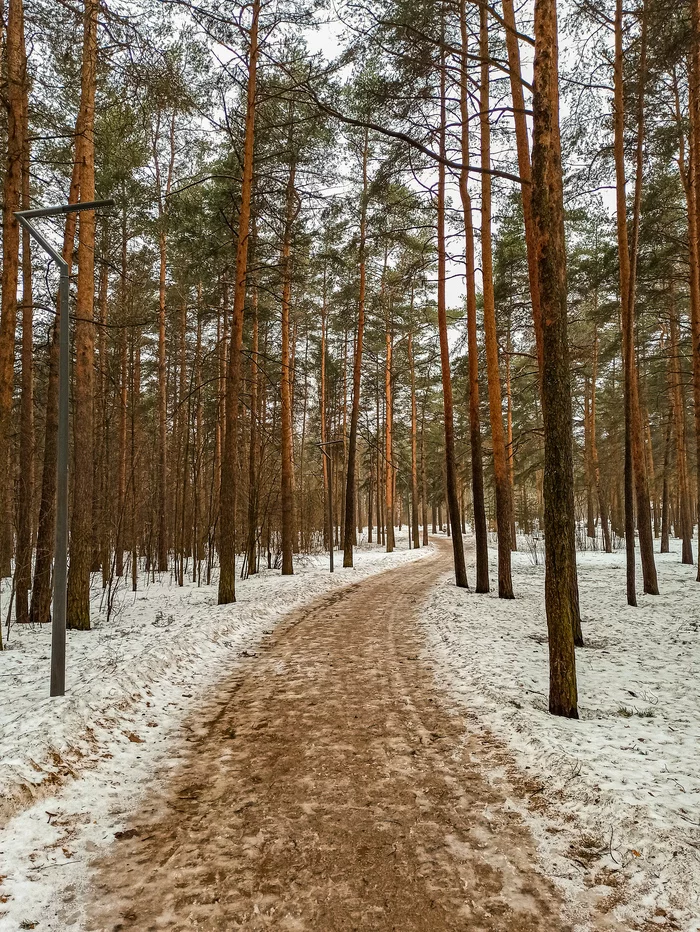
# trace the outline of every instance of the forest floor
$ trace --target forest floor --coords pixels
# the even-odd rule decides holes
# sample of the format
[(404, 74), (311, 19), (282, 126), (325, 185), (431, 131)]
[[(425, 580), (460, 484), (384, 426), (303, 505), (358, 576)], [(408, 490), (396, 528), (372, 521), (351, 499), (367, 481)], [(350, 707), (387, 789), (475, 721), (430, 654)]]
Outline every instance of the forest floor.
[[(582, 721), (555, 720), (546, 713), (546, 641), (542, 603), (542, 568), (528, 553), (514, 554), (515, 602), (456, 589), (450, 580), (450, 542), (436, 537), (433, 551), (359, 554), (357, 570), (329, 579), (313, 561), (291, 580), (265, 574), (242, 585), (238, 606), (218, 608), (193, 587), (191, 613), (167, 602), (165, 590), (139, 608), (149, 630), (135, 650), (126, 634), (111, 668), (96, 666), (89, 686), (58, 713), (55, 742), (79, 780), (37, 764), (37, 802), (11, 819), (0, 836), (0, 928), (98, 932), (161, 929), (397, 930), (469, 929), (478, 932), (698, 929), (697, 658), (684, 629), (694, 621), (694, 568), (679, 566), (677, 554), (659, 560), (662, 597), (633, 611), (618, 604), (623, 555), (579, 554), (582, 611), (588, 647), (578, 653)], [(27, 731), (30, 747), (47, 726), (45, 709)], [(0, 738), (19, 758), (23, 741), (6, 728)], [(124, 610), (119, 624), (131, 632), (135, 606)], [(96, 718), (92, 740), (76, 725)], [(66, 784), (49, 798), (51, 779)]]

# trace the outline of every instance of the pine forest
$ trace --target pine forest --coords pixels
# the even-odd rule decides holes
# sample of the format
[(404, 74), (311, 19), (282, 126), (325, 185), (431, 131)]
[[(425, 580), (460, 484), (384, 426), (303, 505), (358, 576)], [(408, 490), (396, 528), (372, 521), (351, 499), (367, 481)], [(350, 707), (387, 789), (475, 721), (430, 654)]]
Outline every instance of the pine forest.
[(0, 0), (2, 235), (0, 348), (0, 930), (233, 929), (383, 930), (700, 930), (700, 563), (700, 0)]

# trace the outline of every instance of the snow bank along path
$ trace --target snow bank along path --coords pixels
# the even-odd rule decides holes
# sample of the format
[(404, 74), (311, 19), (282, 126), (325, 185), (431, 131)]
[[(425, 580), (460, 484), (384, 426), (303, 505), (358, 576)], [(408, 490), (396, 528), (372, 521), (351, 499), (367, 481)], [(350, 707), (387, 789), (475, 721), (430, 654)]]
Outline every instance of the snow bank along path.
[[(237, 658), (252, 653), (260, 637), (289, 612), (325, 592), (424, 556), (430, 549), (406, 551), (406, 537), (399, 535), (398, 550), (391, 555), (367, 546), (356, 549), (355, 567), (328, 572), (327, 557), (298, 558), (292, 578), (270, 570), (237, 583), (237, 603), (226, 606), (216, 605), (216, 586), (176, 585), (169, 580), (143, 585), (136, 594), (125, 590), (117, 599), (117, 608), (108, 625), (98, 615), (101, 590), (94, 592), (94, 629), (88, 632), (68, 632), (66, 697), (48, 698), (50, 628), (12, 628), (7, 650), (0, 653), (0, 929), (16, 929), (42, 912), (41, 879), (68, 861), (75, 851), (66, 845), (37, 853), (35, 847), (53, 844), (60, 835), (61, 814), (71, 806), (93, 825), (96, 845), (106, 826), (95, 822), (110, 809), (118, 829), (119, 814), (148, 782), (155, 759), (165, 757), (184, 719), (208, 689), (231, 669)], [(79, 774), (82, 779), (71, 787), (70, 778)]]
[(652, 915), (654, 926), (698, 932), (700, 925), (700, 586), (695, 580), (696, 567), (681, 566), (678, 552), (656, 556), (661, 596), (638, 596), (639, 608), (626, 606), (624, 553), (578, 553), (579, 584), (585, 648), (577, 650), (580, 722), (551, 717), (547, 711), (548, 671), (543, 568), (527, 553), (512, 554), (516, 600), (509, 602), (456, 589), (447, 575), (431, 595), (423, 618), (429, 654), (437, 664), (442, 683), (476, 723), (507, 741), (522, 772), (531, 775), (528, 810), (548, 872), (558, 878), (574, 902), (574, 889), (582, 884), (609, 886), (611, 909), (627, 929), (649, 928), (642, 917)]

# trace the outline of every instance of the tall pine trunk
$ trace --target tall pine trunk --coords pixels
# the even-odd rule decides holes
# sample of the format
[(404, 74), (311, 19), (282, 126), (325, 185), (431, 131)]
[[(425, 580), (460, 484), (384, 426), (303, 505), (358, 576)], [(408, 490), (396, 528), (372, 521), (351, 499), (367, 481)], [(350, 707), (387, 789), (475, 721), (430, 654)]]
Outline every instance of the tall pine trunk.
[[(689, 112), (690, 120), (689, 163), (686, 186), (688, 211), (690, 267), (692, 363), (695, 435), (696, 447), (696, 487), (700, 497), (700, 0), (691, 0), (691, 43), (689, 89)], [(696, 579), (700, 582), (700, 559)], [(679, 125), (681, 125), (679, 106)]]
[(567, 294), (561, 151), (559, 123), (558, 46), (556, 0), (536, 0), (534, 22), (535, 43), (533, 109), (532, 203), (543, 328), (543, 369), (542, 394), (545, 455), (544, 461), (545, 591), (550, 671), (549, 711), (553, 714), (578, 719), (574, 629), (578, 608), (573, 596), (576, 585), (572, 413), (567, 326)]
[[(326, 422), (327, 417), (326, 382), (327, 330), (328, 303), (327, 298), (327, 260), (324, 260), (322, 295), (321, 324), (320, 373), (319, 396), (320, 433), (322, 448), (322, 466), (324, 497), (324, 515), (329, 513), (329, 503), (332, 490), (330, 489), (327, 451), (325, 445), (328, 441)], [(333, 547), (332, 528), (324, 518), (324, 544), (330, 551)], [(369, 541), (371, 542), (371, 526), (372, 520), (370, 515)]]
[(527, 250), (528, 273), (540, 384), (542, 379), (543, 357), (542, 323), (539, 290), (536, 252), (534, 248), (534, 231), (532, 209), (531, 167), (519, 45), (513, 0), (502, 0), (502, 7), (506, 36), (506, 44), (509, 68), (519, 174), (521, 179), (521, 193), (525, 234)]
[(419, 530), (419, 504), (418, 481), (417, 446), (417, 411), (415, 366), (413, 350), (413, 332), (411, 328), (408, 334), (407, 350), (410, 374), (411, 400), (411, 528), (413, 549), (418, 549), (420, 545)]
[(421, 497), (422, 513), (421, 511), (422, 526), (423, 546), (429, 546), (428, 513), (427, 478), (426, 479), (425, 457), (425, 404), (423, 404), (421, 420), (420, 450), (421, 470)]
[(686, 450), (685, 407), (684, 401), (683, 376), (680, 362), (678, 333), (679, 329), (678, 313), (676, 305), (673, 283), (671, 283), (669, 291), (669, 332), (670, 336), (668, 374), (669, 392), (676, 438), (676, 465), (680, 511), (680, 524), (682, 540), (682, 564), (693, 565), (692, 536), (693, 524), (690, 502), (689, 476), (688, 472)]
[(481, 157), (482, 165), (487, 171), (482, 173), (482, 216), (481, 235), (484, 317), (484, 331), (486, 352), (489, 406), (493, 453), (496, 500), (496, 515), (498, 538), (498, 584), (499, 598), (514, 598), (511, 571), (511, 540), (512, 506), (503, 421), (502, 400), (494, 292), (491, 229), (491, 178), (488, 172), (490, 168), (490, 101), (488, 23), (488, 14), (485, 6), (480, 6), (481, 94), (480, 99)]
[(386, 520), (386, 552), (393, 552), (395, 543), (394, 528), (394, 480), (395, 466), (393, 460), (394, 451), (393, 446), (393, 376), (392, 367), (393, 345), (393, 319), (392, 298), (390, 294), (385, 300), (386, 304), (385, 315), (385, 335), (386, 353), (385, 376), (385, 494)]
[(623, 361), (625, 377), (626, 473), (626, 520), (628, 592), (628, 604), (636, 605), (636, 595), (634, 589), (634, 547), (633, 492), (636, 493), (637, 519), (642, 567), (644, 592), (650, 594), (659, 594), (654, 560), (650, 502), (639, 399), (634, 336), (636, 261), (641, 203), (645, 60), (646, 56), (646, 15), (643, 11), (640, 65), (640, 80), (639, 109), (637, 125), (637, 155), (632, 242), (628, 236), (624, 138), (623, 44), (622, 40), (623, 20), (622, 0), (616, 0), (614, 83), (614, 148), (617, 202), (617, 228), (620, 271), (620, 293), (622, 312)]
[(667, 420), (667, 424), (664, 451), (663, 470), (662, 499), (661, 536), (660, 553), (669, 553), (669, 475), (671, 440), (671, 435), (673, 427), (673, 409), (670, 405)]
[[(20, 433), (19, 456), (19, 489), (15, 583), (15, 607), (17, 622), (29, 622), (29, 591), (31, 584), (32, 531), (34, 480), (34, 383), (33, 360), (33, 296), (31, 242), (29, 231), (22, 229), (22, 319)], [(22, 172), (22, 210), (30, 208), (30, 143), (28, 137), (27, 61), (23, 26), (22, 22), (20, 41), (21, 46), (22, 94), (22, 135), (23, 149)]]
[(20, 209), (25, 148), (23, 135), (24, 120), (23, 91), (24, 78), (23, 49), (23, 17), (22, 0), (9, 0), (7, 13), (6, 50), (7, 153), (3, 186), (3, 241), (2, 296), (0, 312), (0, 467), (2, 474), (0, 485), (0, 578), (10, 576), (13, 546), (12, 461), (10, 453), (12, 432), (11, 427), (13, 398), (15, 337), (17, 320), (17, 292), (19, 272), (19, 252), (20, 238), (19, 225), (13, 213)]
[(460, 9), (461, 50), (460, 69), (460, 100), (462, 169), (460, 173), (460, 193), (464, 217), (465, 232), (466, 286), (468, 357), (470, 446), (471, 455), (472, 497), (476, 554), (476, 592), (489, 593), (488, 536), (484, 495), (484, 478), (480, 421), (478, 344), (477, 337), (477, 307), (474, 228), (471, 197), (468, 184), (469, 143), (468, 82), (468, 45), (465, 0), (461, 0)]
[(468, 588), (468, 583), (460, 523), (455, 448), (454, 411), (447, 322), (446, 295), (445, 193), (446, 181), (445, 159), (446, 155), (446, 68), (443, 50), (440, 65), (440, 108), (439, 149), (441, 158), (438, 169), (437, 210), (437, 239), (438, 267), (437, 304), (444, 414), (445, 470), (447, 502), (453, 531), (452, 538), (456, 587)]
[(259, 321), (258, 316), (258, 292), (256, 280), (254, 278), (252, 299), (253, 313), (253, 326), (250, 371), (250, 422), (248, 496), (248, 526), (247, 571), (249, 575), (257, 573), (258, 519), (259, 485), (258, 465), (259, 461), (258, 412)]
[(131, 501), (130, 516), (131, 562), (131, 587), (133, 592), (137, 592), (138, 582), (138, 558), (139, 526), (139, 484), (137, 480), (139, 461), (139, 420), (141, 377), (141, 333), (137, 326), (131, 333), (131, 406), (130, 429), (130, 497)]
[[(612, 552), (612, 545), (609, 522), (608, 491), (602, 487), (597, 444), (597, 429), (596, 420), (597, 402), (598, 340), (597, 324), (594, 324), (594, 335), (593, 358), (591, 381), (591, 407), (590, 420), (591, 442), (591, 459), (599, 510), (604, 550), (607, 554)], [(597, 289), (595, 294), (596, 310), (597, 308)]]
[(356, 454), (360, 407), (361, 378), (365, 319), (365, 299), (366, 279), (365, 256), (367, 201), (368, 175), (367, 171), (368, 149), (368, 130), (365, 129), (363, 142), (362, 165), (363, 186), (360, 213), (359, 276), (358, 318), (353, 371), (353, 392), (347, 467), (345, 503), (344, 542), (343, 567), (353, 566), (353, 536), (355, 524), (354, 519), (356, 496)]
[[(67, 627), (86, 631), (90, 627), (90, 574), (92, 562), (92, 528), (94, 360), (94, 319), (95, 211), (84, 211), (79, 215), (78, 266), (75, 336), (73, 444), (73, 490), (70, 529), (70, 557), (67, 600)], [(97, 69), (97, 30), (98, 0), (86, 0), (84, 14), (84, 38), (81, 80), (81, 100), (83, 145), (79, 164), (81, 201), (95, 200), (94, 122)]]
[[(290, 166), (286, 197), (285, 222), (282, 247), (281, 264), (283, 280), (282, 294), (281, 349), (281, 490), (282, 522), (282, 575), (292, 575), (295, 529), (294, 502), (294, 488), (292, 391), (294, 362), (290, 350), (291, 258), (291, 243), (293, 223), (296, 215), (295, 208), (296, 195), (295, 190), (295, 161)], [(290, 121), (294, 119), (290, 108)]]
[(253, 0), (248, 69), (247, 98), (243, 168), (236, 259), (236, 273), (226, 389), (225, 435), (222, 456), (222, 470), (220, 500), (220, 574), (218, 592), (218, 604), (226, 604), (235, 601), (235, 562), (236, 450), (241, 363), (240, 359), (243, 333), (243, 317), (247, 279), (247, 264), (252, 186), (253, 181), (254, 133), (256, 106), (256, 82), (258, 55), (258, 29), (261, 0)]
[(164, 189), (161, 178), (158, 144), (160, 131), (161, 113), (158, 114), (153, 151), (156, 174), (156, 186), (158, 191), (159, 249), (158, 322), (158, 367), (157, 371), (158, 391), (158, 495), (157, 499), (158, 521), (157, 567), (159, 572), (166, 572), (168, 567), (167, 475), (168, 463), (166, 337), (166, 284), (167, 262), (167, 233), (166, 229), (168, 196), (171, 190), (175, 158), (175, 110), (173, 109), (169, 129), (169, 157)]
[(202, 536), (203, 515), (202, 510), (202, 485), (201, 481), (203, 452), (204, 448), (203, 425), (202, 370), (203, 311), (202, 300), (202, 284), (200, 280), (197, 291), (197, 323), (195, 349), (193, 388), (195, 395), (193, 423), (194, 428), (192, 458), (193, 503), (192, 522), (193, 554), (192, 581), (201, 584)]
[(507, 319), (507, 328), (505, 358), (506, 421), (506, 452), (510, 493), (511, 515), (511, 551), (517, 551), (517, 539), (514, 502), (514, 454), (513, 431), (513, 408), (511, 382), (511, 359), (513, 351), (512, 338), (512, 309), (509, 309)]
[[(102, 588), (108, 588), (110, 574), (111, 510), (110, 455), (109, 445), (110, 439), (108, 412), (109, 359), (107, 350), (108, 294), (109, 283), (108, 238), (108, 223), (103, 221), (101, 236), (101, 258), (96, 319), (97, 325), (97, 343), (96, 386), (94, 414), (95, 448), (95, 476), (93, 494), (94, 557), (93, 566), (95, 570), (101, 570)], [(126, 242), (122, 235), (122, 269), (126, 269)], [(124, 199), (122, 210), (122, 233), (126, 223), (126, 203)]]
[(120, 578), (124, 575), (124, 548), (126, 517), (127, 465), (127, 437), (128, 391), (129, 376), (128, 367), (128, 351), (125, 308), (122, 304), (122, 328), (119, 338), (118, 442), (117, 463), (117, 503), (115, 549), (115, 575)]

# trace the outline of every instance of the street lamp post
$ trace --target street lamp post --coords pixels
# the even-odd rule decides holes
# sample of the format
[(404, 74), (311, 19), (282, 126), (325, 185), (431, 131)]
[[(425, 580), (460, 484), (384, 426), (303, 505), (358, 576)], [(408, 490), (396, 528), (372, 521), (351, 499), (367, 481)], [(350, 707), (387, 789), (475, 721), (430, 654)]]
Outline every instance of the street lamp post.
[(329, 470), (328, 493), (328, 507), (327, 511), (329, 542), (329, 562), (330, 572), (334, 573), (334, 557), (333, 534), (334, 529), (333, 516), (333, 493), (332, 470), (332, 454), (324, 448), (344, 443), (342, 440), (335, 440), (317, 444), (328, 461)]
[(50, 688), (50, 696), (62, 696), (65, 692), (65, 660), (68, 554), (68, 494), (70, 350), (69, 303), (69, 268), (62, 256), (33, 225), (31, 220), (82, 211), (114, 206), (113, 200), (101, 200), (14, 212), (14, 216), (58, 266), (60, 274), (59, 297), (60, 330), (59, 339), (59, 368), (56, 525), (54, 560), (54, 580)]

